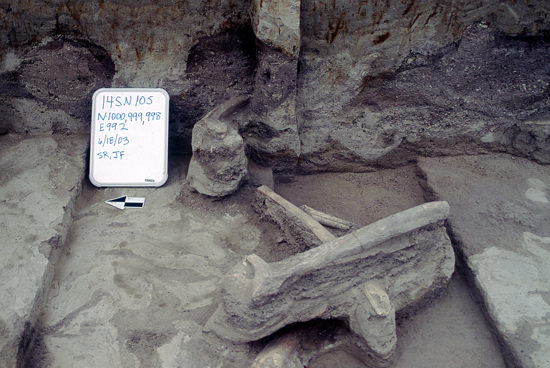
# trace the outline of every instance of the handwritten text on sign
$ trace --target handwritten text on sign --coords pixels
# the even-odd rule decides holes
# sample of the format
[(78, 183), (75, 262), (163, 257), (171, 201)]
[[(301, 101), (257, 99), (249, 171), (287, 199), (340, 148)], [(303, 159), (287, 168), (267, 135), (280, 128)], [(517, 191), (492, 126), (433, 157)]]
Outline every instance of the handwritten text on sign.
[(96, 186), (160, 186), (166, 181), (168, 112), (168, 96), (164, 90), (158, 89), (101, 89), (94, 93), (92, 123), (92, 147), (90, 179)]

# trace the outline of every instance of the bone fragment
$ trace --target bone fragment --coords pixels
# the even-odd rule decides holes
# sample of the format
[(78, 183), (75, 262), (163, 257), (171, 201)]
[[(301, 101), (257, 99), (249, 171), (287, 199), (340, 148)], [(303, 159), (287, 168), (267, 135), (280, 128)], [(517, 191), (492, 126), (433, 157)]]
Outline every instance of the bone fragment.
[(190, 187), (202, 194), (214, 197), (222, 197), (230, 194), (237, 190), (243, 180), (247, 175), (247, 165), (248, 161), (245, 152), (245, 146), (242, 138), (235, 129), (221, 120), (243, 105), (248, 101), (247, 97), (239, 97), (230, 100), (218, 106), (194, 125), (192, 133), (192, 144), (193, 154), (188, 168), (187, 179)]
[(313, 218), (321, 224), (328, 227), (336, 229), (344, 230), (357, 229), (357, 225), (351, 222), (344, 220), (338, 218), (320, 211), (314, 209), (306, 205), (303, 205), (299, 207), (302, 210)]
[(289, 368), (294, 364), (297, 368), (299, 361), (291, 355), (299, 345), (306, 335), (307, 331), (303, 329), (296, 329), (272, 340), (260, 353), (252, 364), (251, 368)]
[(222, 120), (223, 119), (238, 109), (242, 107), (248, 103), (250, 97), (244, 96), (238, 96), (232, 98), (217, 106), (212, 110), (207, 113), (202, 119)]
[(290, 243), (298, 246), (302, 249), (307, 249), (335, 239), (336, 237), (310, 216), (299, 208), (270, 189), (266, 186), (262, 186), (257, 189), (255, 209), (265, 214), (265, 216), (275, 221), (282, 228), (286, 240)]
[(370, 363), (379, 367), (387, 367), (392, 363), (392, 359), (395, 352), (397, 338), (396, 334), (395, 313), (395, 309), (387, 294), (377, 283), (371, 281), (366, 283), (359, 288), (362, 293), (366, 296), (367, 302), (360, 303), (356, 306), (355, 313), (350, 316), (350, 328), (365, 341), (354, 342), (360, 347), (360, 352), (366, 357), (362, 360), (368, 360)]

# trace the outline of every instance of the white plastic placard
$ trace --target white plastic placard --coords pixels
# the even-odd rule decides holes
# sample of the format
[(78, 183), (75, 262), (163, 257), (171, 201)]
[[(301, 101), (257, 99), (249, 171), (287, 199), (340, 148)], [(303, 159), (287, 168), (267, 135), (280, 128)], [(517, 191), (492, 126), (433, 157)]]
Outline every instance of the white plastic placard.
[(169, 95), (162, 89), (118, 88), (104, 88), (96, 91), (93, 96), (91, 134), (90, 163), (90, 171), (89, 178), (94, 185), (100, 187), (134, 187), (148, 186), (157, 187), (163, 185), (168, 177), (168, 117)]

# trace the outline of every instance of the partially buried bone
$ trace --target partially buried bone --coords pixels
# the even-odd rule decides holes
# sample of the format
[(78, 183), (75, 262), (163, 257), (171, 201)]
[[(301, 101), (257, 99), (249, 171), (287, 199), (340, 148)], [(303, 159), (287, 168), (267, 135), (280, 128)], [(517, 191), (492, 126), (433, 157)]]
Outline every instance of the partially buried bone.
[(257, 212), (260, 212), (265, 217), (277, 223), (281, 229), (287, 242), (296, 246), (303, 251), (337, 238), (326, 229), (316, 220), (299, 208), (266, 186), (260, 186), (256, 192), (256, 198), (253, 204)]
[(299, 206), (301, 210), (302, 210), (322, 225), (332, 228), (342, 230), (349, 230), (353, 229), (353, 230), (357, 229), (357, 225), (351, 222), (344, 220), (340, 219), (336, 217), (314, 209), (306, 205)]
[(375, 365), (382, 367), (391, 363), (395, 345), (395, 313), (405, 313), (445, 287), (454, 270), (454, 254), (443, 223), (450, 211), (447, 202), (430, 202), (388, 217), (342, 237), (331, 240), (317, 247), (275, 263), (268, 264), (255, 254), (249, 255), (225, 276), (223, 301), (216, 312), (206, 324), (205, 329), (227, 339), (238, 342), (254, 341), (269, 335), (287, 325), (319, 318), (347, 320), (354, 336), (343, 344)]

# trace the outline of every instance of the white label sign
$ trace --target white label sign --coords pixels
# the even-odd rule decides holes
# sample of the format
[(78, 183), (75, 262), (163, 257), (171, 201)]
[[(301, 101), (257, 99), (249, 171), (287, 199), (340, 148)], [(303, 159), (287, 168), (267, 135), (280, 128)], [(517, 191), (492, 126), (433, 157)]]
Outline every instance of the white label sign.
[(90, 167), (90, 180), (95, 186), (102, 187), (110, 186), (117, 187), (150, 186), (158, 187), (164, 184), (168, 177), (167, 171), (168, 161), (168, 117), (169, 95), (162, 89), (144, 89), (134, 88), (128, 89), (106, 88), (97, 90), (93, 96), (92, 113)]

